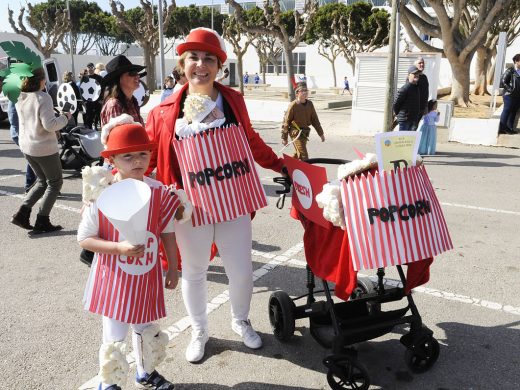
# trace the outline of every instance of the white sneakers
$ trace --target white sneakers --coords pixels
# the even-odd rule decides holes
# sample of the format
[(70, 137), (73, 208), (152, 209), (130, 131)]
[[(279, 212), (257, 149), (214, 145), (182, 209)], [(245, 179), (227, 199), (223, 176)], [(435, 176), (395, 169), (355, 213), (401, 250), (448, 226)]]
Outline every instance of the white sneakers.
[[(191, 340), (186, 350), (185, 356), (187, 361), (191, 363), (197, 363), (203, 359), (205, 350), (205, 346), (209, 338), (208, 331), (206, 330), (193, 330)], [(231, 327), (233, 331), (242, 337), (244, 343), (248, 348), (255, 349), (262, 347), (262, 341), (260, 337), (252, 327), (250, 320), (232, 320)]]
[(233, 331), (242, 337), (244, 343), (248, 348), (255, 349), (262, 347), (262, 341), (260, 337), (252, 327), (250, 320), (232, 320), (231, 326)]
[(186, 350), (185, 356), (187, 361), (193, 363), (199, 362), (203, 358), (206, 344), (209, 338), (207, 330), (194, 330), (192, 333), (192, 337), (190, 342)]

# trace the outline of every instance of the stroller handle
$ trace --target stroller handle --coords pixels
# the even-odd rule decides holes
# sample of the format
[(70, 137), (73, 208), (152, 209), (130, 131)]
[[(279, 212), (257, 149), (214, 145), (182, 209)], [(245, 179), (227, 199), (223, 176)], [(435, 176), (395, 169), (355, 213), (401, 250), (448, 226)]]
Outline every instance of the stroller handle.
[[(285, 199), (285, 195), (291, 191), (292, 181), (288, 175), (283, 177), (277, 177), (273, 178), (274, 182), (283, 186), (283, 189), (274, 191), (280, 196), (276, 204), (277, 208), (282, 209), (284, 205)], [(322, 164), (339, 165), (344, 164), (350, 162), (349, 160), (329, 158), (312, 158), (304, 161), (307, 163), (312, 164)]]
[(305, 160), (306, 163), (313, 164), (321, 164), (340, 165), (351, 162), (350, 161), (350, 160), (341, 159), (329, 158), (312, 158)]

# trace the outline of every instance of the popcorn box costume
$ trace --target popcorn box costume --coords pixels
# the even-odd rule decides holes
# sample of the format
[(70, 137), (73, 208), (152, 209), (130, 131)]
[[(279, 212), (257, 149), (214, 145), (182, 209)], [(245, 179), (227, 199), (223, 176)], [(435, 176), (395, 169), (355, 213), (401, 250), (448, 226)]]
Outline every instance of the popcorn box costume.
[[(157, 169), (157, 178), (166, 184), (185, 189), (194, 207), (192, 223), (175, 224), (177, 242), (182, 259), (182, 286), (184, 302), (192, 323), (192, 339), (186, 353), (186, 359), (191, 362), (200, 361), (204, 353), (204, 346), (208, 339), (207, 294), (207, 273), (212, 246), (216, 245), (228, 276), (233, 330), (242, 336), (246, 345), (251, 348), (258, 348), (262, 345), (259, 337), (252, 329), (248, 319), (253, 288), (251, 252), (252, 242), (251, 212), (266, 205), (265, 196), (254, 167), (254, 161), (265, 168), (281, 172), (282, 162), (253, 129), (243, 97), (238, 92), (219, 83), (210, 81), (198, 88), (190, 81), (149, 113), (146, 128), (151, 140), (158, 143), (158, 148), (152, 157), (149, 170)], [(185, 42), (179, 45), (177, 49), (179, 56), (188, 51), (200, 51), (214, 55), (224, 64), (227, 57), (224, 42), (214, 30), (198, 28), (191, 31)], [(215, 72), (216, 62), (194, 66)], [(215, 102), (208, 96), (195, 94), (198, 89), (217, 97)]]
[[(147, 213), (145, 252), (144, 258), (132, 258), (119, 255), (97, 254), (91, 270), (91, 274), (85, 295), (85, 309), (93, 313), (99, 314), (122, 322), (137, 324), (155, 321), (165, 316), (162, 269), (161, 264), (158, 260), (159, 237), (166, 229), (180, 203), (178, 196), (172, 196), (166, 187), (156, 180), (145, 177), (144, 181), (151, 189), (150, 203)], [(98, 207), (94, 202), (85, 212), (78, 234), (79, 238), (88, 232), (98, 231), (99, 237), (106, 240), (118, 242), (125, 239)]]
[(226, 128), (217, 128), (205, 133), (172, 141), (176, 153), (180, 158), (180, 166), (187, 193), (194, 206), (193, 225), (197, 226), (228, 221), (257, 210), (267, 205), (267, 200), (256, 170), (252, 154), (241, 127), (233, 125)]
[[(153, 369), (164, 359), (168, 337), (152, 322), (166, 316), (162, 267), (158, 258), (161, 234), (174, 232), (173, 222), (175, 213), (182, 202), (179, 196), (157, 180), (146, 177), (142, 180), (126, 179), (107, 186), (111, 176), (88, 168), (84, 173), (84, 200), (90, 202), (83, 212), (83, 217), (78, 230), (78, 242), (92, 237), (115, 242), (127, 240), (133, 245), (144, 244), (144, 255), (139, 257), (102, 253), (96, 253), (85, 291), (84, 306), (86, 310), (103, 316), (103, 343), (100, 349), (99, 389), (111, 388), (118, 389), (125, 384), (128, 370), (124, 340), (130, 326), (133, 330), (132, 338), (137, 367), (136, 382), (149, 388), (171, 390), (174, 386)], [(101, 153), (105, 158), (114, 155), (155, 149), (156, 145), (150, 142), (144, 128), (128, 114), (113, 119), (103, 128), (102, 140), (107, 150)], [(97, 187), (105, 187), (101, 194)]]

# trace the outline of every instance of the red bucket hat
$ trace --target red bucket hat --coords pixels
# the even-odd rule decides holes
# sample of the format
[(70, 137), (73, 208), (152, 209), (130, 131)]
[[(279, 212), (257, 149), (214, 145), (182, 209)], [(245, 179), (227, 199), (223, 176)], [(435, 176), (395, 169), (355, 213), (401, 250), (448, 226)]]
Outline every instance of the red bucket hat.
[(113, 155), (148, 150), (154, 150), (157, 148), (157, 144), (151, 142), (145, 129), (140, 123), (133, 122), (133, 119), (128, 115), (131, 119), (131, 123), (126, 117), (121, 116), (114, 119), (116, 121), (111, 121), (103, 127), (102, 136), (102, 140), (105, 144), (105, 150), (101, 152), (101, 155), (106, 158)]
[(223, 64), (226, 61), (227, 57), (225, 44), (224, 41), (216, 31), (208, 28), (201, 27), (191, 30), (184, 43), (177, 45), (177, 51), (180, 56), (186, 51), (191, 50), (205, 51), (216, 55)]

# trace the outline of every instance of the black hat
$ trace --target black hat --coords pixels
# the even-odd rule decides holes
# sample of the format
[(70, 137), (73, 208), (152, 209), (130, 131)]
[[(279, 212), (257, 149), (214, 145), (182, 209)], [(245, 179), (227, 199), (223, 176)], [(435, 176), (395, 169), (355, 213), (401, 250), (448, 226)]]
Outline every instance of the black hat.
[(408, 74), (414, 73), (413, 74), (420, 72), (422, 72), (414, 65), (413, 65), (408, 68)]
[(302, 89), (308, 89), (306, 82), (298, 82), (295, 89), (295, 92), (297, 92)]
[[(133, 64), (123, 55), (118, 55), (111, 60), (106, 64), (106, 68), (107, 73), (103, 79), (103, 84), (106, 85), (114, 84), (119, 78), (123, 74), (127, 72), (140, 72), (147, 67)], [(140, 74), (140, 78), (147, 74), (145, 72)]]

